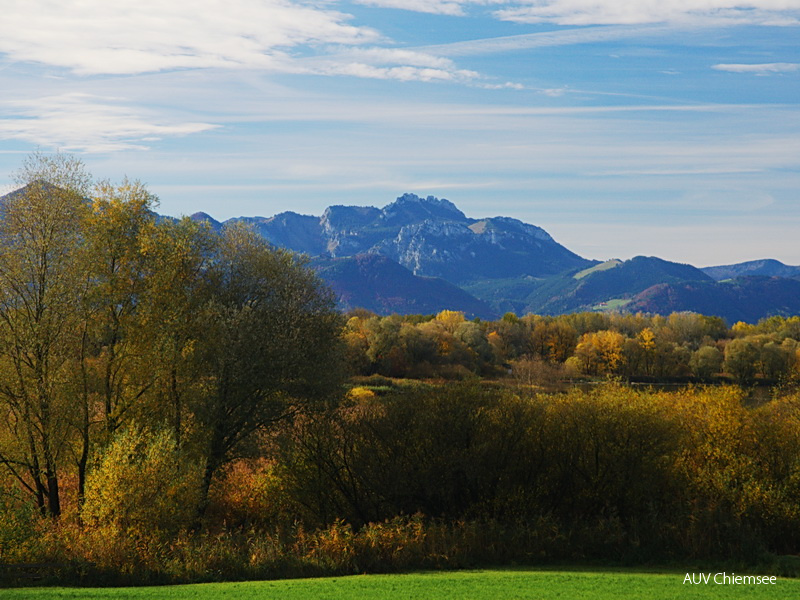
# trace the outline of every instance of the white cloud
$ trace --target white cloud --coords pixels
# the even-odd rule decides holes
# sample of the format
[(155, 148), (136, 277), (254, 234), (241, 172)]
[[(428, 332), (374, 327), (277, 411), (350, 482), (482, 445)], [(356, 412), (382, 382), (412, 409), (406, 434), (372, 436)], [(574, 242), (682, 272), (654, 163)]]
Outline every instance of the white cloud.
[(309, 73), (328, 75), (345, 75), (365, 78), (384, 79), (391, 79), (403, 81), (438, 81), (467, 82), (480, 76), (477, 72), (459, 69), (451, 59), (413, 50), (374, 47), (348, 50), (323, 58), (316, 58), (305, 61), (298, 61), (295, 67)]
[(760, 64), (719, 64), (712, 66), (713, 69), (723, 71), (738, 73), (750, 73), (758, 75), (764, 75), (778, 73), (792, 72), (800, 70), (800, 64), (796, 63), (764, 63)]
[(634, 24), (663, 23), (688, 24), (729, 24), (800, 25), (800, 0), (640, 0), (632, 1), (610, 0), (528, 0), (517, 2), (518, 6), (497, 11), (496, 14), (500, 19), (527, 23), (551, 22), (563, 25)]
[(363, 63), (346, 63), (332, 62), (319, 69), (316, 73), (331, 75), (344, 75), (364, 78), (383, 79), (390, 79), (402, 81), (454, 81), (471, 79), (477, 76), (476, 72), (462, 70), (450, 71), (442, 69), (408, 66), (380, 67)]
[(0, 119), (0, 139), (19, 139), (38, 145), (72, 151), (102, 152), (129, 149), (147, 149), (147, 144), (167, 136), (180, 136), (213, 129), (215, 125), (203, 123), (154, 123), (152, 117), (139, 108), (135, 110), (121, 104), (115, 98), (99, 97), (81, 93), (69, 93), (58, 96), (45, 97), (33, 100), (6, 102), (2, 103), (4, 113), (12, 116)]
[(374, 30), (347, 24), (348, 16), (338, 12), (286, 0), (136, 0), (83, 0), (79, 3), (60, 0), (6, 0), (0, 22), (0, 51), (16, 61), (31, 61), (69, 69), (79, 74), (130, 74), (183, 68), (240, 67), (286, 70), (288, 58), (287, 51), (298, 46), (321, 44), (358, 44), (377, 40), (379, 36)]
[(482, 89), (493, 90), (506, 90), (504, 89), (522, 90), (526, 89), (524, 85), (514, 82), (507, 82), (500, 84), (493, 84), (483, 83), (476, 86)]
[(126, 75), (181, 69), (212, 69), (239, 68), (298, 74), (334, 75), (406, 81), (437, 81), (466, 82), (478, 77), (478, 73), (460, 69), (449, 59), (414, 50), (359, 46), (384, 40), (375, 30), (348, 24), (349, 16), (317, 5), (303, 4), (295, 0), (208, 0), (164, 2), (160, 0), (85, 0), (80, 3), (65, 3), (58, 0), (11, 0), (13, 5), (0, 22), (0, 52), (17, 61), (31, 61), (68, 69), (80, 75)]
[(453, 62), (449, 59), (420, 51), (394, 48), (386, 48), (375, 47), (371, 48), (356, 48), (337, 55), (368, 63), (401, 64), (422, 67), (440, 68), (449, 70), (454, 68)]
[(379, 7), (405, 10), (424, 13), (460, 16), (464, 14), (462, 6), (463, 1), (455, 0), (357, 0), (362, 4)]

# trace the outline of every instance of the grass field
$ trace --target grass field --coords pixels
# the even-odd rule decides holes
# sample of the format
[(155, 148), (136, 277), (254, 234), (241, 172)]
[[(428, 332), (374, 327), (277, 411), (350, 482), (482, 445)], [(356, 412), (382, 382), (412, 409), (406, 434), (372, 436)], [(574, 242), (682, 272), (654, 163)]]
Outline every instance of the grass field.
[(758, 598), (773, 599), (800, 598), (800, 580), (780, 579), (773, 585), (717, 585), (713, 583), (697, 585), (683, 584), (686, 572), (652, 573), (623, 571), (601, 572), (561, 570), (557, 571), (517, 569), (419, 573), (398, 575), (375, 575), (236, 583), (219, 583), (162, 587), (126, 588), (32, 588), (0, 589), (0, 598), (11, 600), (46, 600), (61, 599), (112, 600), (178, 599), (204, 600), (231, 598), (296, 600), (371, 599), (379, 600), (420, 599), (510, 600), (517, 599), (589, 599), (596, 600), (641, 599), (645, 598), (658, 600)]
[(609, 300), (601, 304), (593, 306), (593, 310), (598, 311), (612, 311), (617, 310), (625, 306), (631, 302), (631, 299), (618, 298)]

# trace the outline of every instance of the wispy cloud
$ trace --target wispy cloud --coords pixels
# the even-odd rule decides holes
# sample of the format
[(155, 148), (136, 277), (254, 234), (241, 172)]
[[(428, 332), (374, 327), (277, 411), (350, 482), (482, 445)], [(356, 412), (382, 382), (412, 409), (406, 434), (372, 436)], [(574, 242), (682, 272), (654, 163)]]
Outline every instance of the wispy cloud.
[(402, 81), (444, 81), (467, 80), (477, 76), (476, 72), (462, 70), (450, 71), (442, 69), (407, 66), (381, 67), (363, 63), (348, 63), (330, 62), (315, 72), (319, 74), (334, 75), (344, 75), (364, 78), (383, 79), (390, 79)]
[(499, 19), (525, 23), (555, 23), (561, 25), (634, 25), (664, 23), (680, 25), (720, 25), (741, 24), (783, 26), (800, 25), (800, 2), (793, 0), (641, 0), (632, 1), (611, 0), (356, 0), (362, 4), (427, 13), (451, 15), (466, 15), (468, 7), (476, 5), (505, 5), (500, 9), (495, 11), (493, 15)]
[(592, 43), (655, 35), (674, 32), (674, 29), (666, 26), (649, 26), (604, 26), (569, 29), (554, 31), (479, 39), (446, 44), (418, 47), (417, 51), (443, 56), (467, 56), (511, 52), (529, 49)]
[(687, 25), (736, 24), (781, 25), (800, 25), (800, 2), (795, 0), (642, 0), (623, 2), (619, 0), (528, 0), (519, 3), (515, 6), (497, 11), (496, 15), (499, 19), (528, 23), (556, 23), (562, 25), (577, 25), (670, 23)]
[(84, 0), (80, 2), (64, 2), (60, 0), (11, 0), (4, 4), (0, 28), (0, 51), (16, 61), (30, 61), (69, 69), (79, 74), (131, 74), (183, 68), (238, 67), (286, 70), (290, 58), (287, 52), (296, 47), (321, 44), (360, 44), (380, 39), (380, 35), (372, 29), (349, 24), (349, 16), (332, 10), (285, 0), (136, 0)]
[(391, 8), (424, 13), (461, 16), (466, 13), (461, 5), (469, 3), (464, 0), (356, 0), (361, 4), (386, 8)]
[(328, 75), (346, 75), (366, 78), (383, 79), (391, 79), (403, 81), (441, 81), (466, 82), (480, 77), (479, 73), (474, 71), (459, 69), (453, 61), (447, 58), (415, 50), (391, 48), (371, 47), (344, 50), (328, 56), (298, 61), (296, 68), (309, 73)]
[(765, 75), (779, 73), (794, 72), (800, 70), (800, 64), (796, 63), (762, 63), (760, 64), (716, 64), (711, 67), (716, 70), (737, 73), (746, 73), (760, 75)]
[(3, 112), (10, 117), (0, 118), (0, 139), (18, 139), (49, 148), (59, 148), (70, 151), (104, 152), (129, 149), (147, 149), (147, 144), (169, 136), (180, 136), (214, 129), (215, 125), (204, 123), (164, 123), (162, 118), (155, 118), (142, 109), (135, 109), (120, 103), (118, 99), (79, 93), (70, 93), (24, 101), (5, 102)]

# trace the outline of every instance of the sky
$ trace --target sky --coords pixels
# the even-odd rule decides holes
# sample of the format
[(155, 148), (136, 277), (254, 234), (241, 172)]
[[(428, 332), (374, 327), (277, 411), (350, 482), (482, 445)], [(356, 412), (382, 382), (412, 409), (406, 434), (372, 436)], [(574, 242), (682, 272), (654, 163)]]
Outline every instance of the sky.
[(287, 211), (318, 215), (333, 204), (384, 206), (406, 192), (449, 199), (470, 217), (509, 216), (543, 227), (559, 242), (586, 258), (602, 260), (647, 255), (704, 266), (770, 258), (800, 266), (800, 0), (232, 0), (4, 0), (0, 31), (0, 192), (13, 190), (13, 175), (30, 153), (63, 151), (80, 157), (95, 177), (119, 182), (124, 177), (141, 180), (160, 198), (159, 212), (176, 216), (203, 211), (220, 220), (238, 216), (268, 216)]

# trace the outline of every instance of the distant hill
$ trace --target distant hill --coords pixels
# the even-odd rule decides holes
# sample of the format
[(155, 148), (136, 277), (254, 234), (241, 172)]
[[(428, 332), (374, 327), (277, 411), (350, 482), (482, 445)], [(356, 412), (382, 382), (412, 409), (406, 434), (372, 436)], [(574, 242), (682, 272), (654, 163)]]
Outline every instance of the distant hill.
[(738, 278), (721, 282), (691, 282), (658, 284), (640, 293), (626, 306), (626, 310), (665, 314), (677, 311), (691, 311), (725, 318), (731, 324), (740, 321), (753, 323), (763, 318), (775, 315), (788, 316), (800, 314), (800, 280), (775, 277), (753, 277)]
[(453, 284), (442, 279), (417, 276), (387, 257), (376, 254), (362, 254), (354, 257), (336, 258), (319, 257), (312, 262), (321, 277), (332, 287), (338, 298), (341, 309), (365, 308), (380, 314), (428, 314), (437, 313), (445, 309), (463, 311), (468, 318), (493, 319), (499, 317), (489, 306)]
[[(499, 312), (504, 308), (521, 313), (553, 314), (589, 310), (600, 310), (622, 307), (637, 294), (658, 283), (672, 283), (694, 281), (712, 281), (710, 277), (693, 266), (666, 261), (655, 257), (638, 256), (626, 261), (615, 259), (601, 263), (597, 263), (585, 269), (567, 272), (556, 276), (538, 280), (516, 281), (504, 281), (496, 288), (493, 281), (484, 281), (464, 287), (474, 295), (489, 300)], [(491, 295), (493, 289), (504, 291), (499, 295)]]
[(702, 271), (717, 281), (745, 276), (759, 276), (793, 278), (800, 277), (800, 266), (788, 266), (779, 261), (772, 259), (762, 259), (735, 264), (722, 266), (715, 266), (703, 268)]
[(552, 295), (553, 287), (543, 286), (533, 292), (527, 299), (526, 311), (548, 314), (557, 314), (579, 310), (601, 309), (613, 302), (612, 307), (623, 306), (625, 302), (640, 292), (656, 284), (692, 281), (711, 281), (710, 277), (691, 265), (670, 262), (654, 257), (638, 256), (626, 261), (611, 261), (574, 274), (569, 278), (561, 277), (565, 284), (558, 295)]

